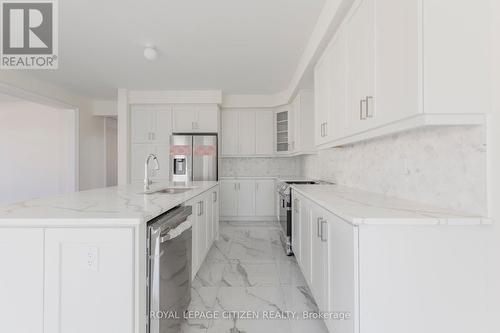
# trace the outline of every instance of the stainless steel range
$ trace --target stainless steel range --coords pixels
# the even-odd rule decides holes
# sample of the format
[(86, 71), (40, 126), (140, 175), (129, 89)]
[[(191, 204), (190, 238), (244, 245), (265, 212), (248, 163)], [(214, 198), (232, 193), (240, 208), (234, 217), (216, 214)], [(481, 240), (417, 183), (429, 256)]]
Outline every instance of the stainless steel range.
[(323, 184), (327, 182), (325, 182), (310, 180), (297, 180), (293, 181), (292, 180), (288, 181), (285, 181), (278, 184), (277, 189), (280, 199), (279, 221), (283, 229), (284, 234), (286, 238), (285, 250), (287, 255), (289, 256), (293, 254), (292, 243), (292, 229), (292, 207), (291, 190), (290, 185), (296, 184), (315, 185)]

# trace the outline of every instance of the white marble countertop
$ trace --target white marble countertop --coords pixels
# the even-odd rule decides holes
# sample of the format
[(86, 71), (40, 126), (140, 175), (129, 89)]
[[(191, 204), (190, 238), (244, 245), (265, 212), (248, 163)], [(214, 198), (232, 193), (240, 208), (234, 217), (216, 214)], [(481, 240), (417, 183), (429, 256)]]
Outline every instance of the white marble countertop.
[[(67, 226), (84, 225), (136, 225), (147, 221), (185, 202), (217, 185), (217, 181), (208, 181), (204, 182), (193, 182), (186, 185), (194, 188), (183, 193), (175, 194), (144, 194), (143, 184), (133, 184), (125, 186), (113, 187), (82, 191), (67, 194), (62, 196), (42, 198), (6, 205), (0, 206), (0, 226), (42, 226), (63, 225)], [(172, 186), (181, 186), (166, 182), (158, 182), (151, 185), (151, 191)]]
[(412, 225), (468, 225), (491, 224), (491, 219), (479, 216), (470, 215), (466, 213), (443, 209), (432, 206), (391, 197), (337, 185), (291, 185), (292, 189), (306, 197), (332, 213), (354, 225), (389, 225), (393, 224)]
[(319, 181), (319, 180), (306, 177), (302, 176), (281, 176), (277, 175), (279, 176), (234, 176), (220, 177), (221, 180), (225, 180), (225, 179), (229, 180), (238, 179), (274, 179), (281, 182), (294, 181)]

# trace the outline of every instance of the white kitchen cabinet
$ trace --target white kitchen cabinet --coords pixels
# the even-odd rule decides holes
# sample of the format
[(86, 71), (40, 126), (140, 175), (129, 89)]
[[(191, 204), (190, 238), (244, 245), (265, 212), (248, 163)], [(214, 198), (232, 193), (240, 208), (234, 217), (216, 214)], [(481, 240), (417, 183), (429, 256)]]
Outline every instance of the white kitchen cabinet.
[(239, 112), (223, 111), (221, 116), (222, 120), (222, 130), (221, 137), (222, 147), (222, 155), (238, 155), (238, 139), (239, 135), (238, 131), (239, 127), (238, 122), (239, 116)]
[(346, 103), (347, 121), (346, 125), (347, 129), (350, 133), (361, 131), (369, 127), (371, 119), (375, 118), (374, 101), (375, 88), (374, 84), (375, 68), (375, 39), (374, 32), (375, 24), (374, 20), (375, 12), (375, 0), (359, 0), (353, 7), (346, 20), (345, 28), (347, 47), (347, 66), (348, 70), (347, 83), (347, 98)]
[(301, 200), (300, 219), (299, 237), (300, 241), (300, 266), (303, 274), (310, 287), (311, 285), (311, 267), (313, 258), (312, 257), (312, 250), (311, 243), (313, 235), (311, 234), (312, 230), (312, 224), (311, 207), (308, 201), (303, 197), (298, 195), (293, 195)]
[(219, 212), (219, 205), (218, 198), (219, 188), (218, 186), (190, 200), (185, 204), (192, 206), (192, 214), (189, 218), (192, 224), (192, 270), (191, 274), (193, 280), (196, 275), (213, 243), (218, 236)]
[[(134, 332), (134, 247), (134, 234), (132, 229), (126, 228), (116, 228), (112, 229), (100, 228), (60, 228), (45, 230), (44, 323), (44, 332), (91, 332), (102, 333), (111, 331), (128, 332)], [(118, 322), (115, 318), (121, 318)]]
[(255, 180), (255, 216), (273, 216), (275, 208), (275, 182), (272, 178), (267, 180)]
[(152, 161), (150, 164), (151, 169), (149, 173), (152, 180), (168, 180), (170, 175), (169, 174), (170, 144), (139, 144), (131, 144), (131, 177), (132, 181), (140, 181), (144, 179), (145, 169), (144, 171), (146, 158), (150, 154), (155, 154), (158, 159), (160, 170), (157, 171), (153, 169), (154, 164)]
[(171, 107), (167, 106), (144, 106), (138, 105), (131, 108), (131, 143), (169, 143), (170, 137), (172, 133), (172, 114)]
[(271, 110), (226, 110), (222, 112), (222, 156), (268, 156), (274, 154), (274, 112)]
[(329, 74), (331, 65), (329, 56), (331, 49), (327, 49), (319, 60), (315, 67), (314, 82), (315, 80), (315, 123), (314, 130), (315, 144), (320, 145), (327, 142), (327, 138), (325, 134), (325, 126), (331, 123), (330, 120), (330, 79)]
[(221, 211), (220, 215), (225, 219), (242, 220), (259, 220), (266, 221), (275, 219), (275, 212), (276, 206), (275, 195), (276, 195), (274, 179), (265, 179), (254, 178), (250, 179), (223, 179), (220, 181)]
[(301, 234), (300, 230), (302, 222), (301, 220), (302, 200), (299, 198), (293, 197), (292, 210), (292, 250), (297, 261), (300, 266), (302, 262), (301, 255), (302, 255), (301, 248)]
[(314, 93), (310, 90), (302, 90), (298, 92), (291, 105), (293, 120), (292, 124), (293, 126), (293, 131), (291, 135), (293, 138), (290, 152), (294, 154), (305, 154), (315, 152), (314, 121)]
[(237, 113), (239, 118), (238, 123), (238, 154), (243, 155), (255, 155), (256, 151), (256, 112), (252, 111), (241, 111)]
[(311, 263), (311, 288), (317, 304), (320, 311), (328, 311), (329, 305), (329, 301), (328, 299), (329, 293), (328, 274), (331, 263), (329, 259), (328, 246), (328, 233), (329, 213), (314, 203), (310, 203), (311, 215), (311, 256), (313, 259)]
[(255, 127), (255, 151), (256, 155), (274, 155), (274, 111), (265, 110), (256, 112)]
[(292, 150), (293, 134), (293, 116), (291, 111), (292, 107), (288, 105), (289, 106), (282, 107), (275, 111), (275, 144), (276, 142), (275, 151), (278, 154), (288, 154)]
[(237, 186), (238, 208), (238, 216), (255, 216), (255, 180), (238, 180)]
[(191, 104), (179, 104), (173, 106), (173, 133), (217, 133), (219, 130), (219, 109), (217, 105)]
[[(338, 146), (424, 126), (451, 125), (484, 125), (484, 118), (480, 115), (490, 112), (492, 99), (490, 86), (491, 64), (491, 44), (488, 38), (490, 21), (488, 13), (490, 9), (487, 1), (479, 3), (431, 0), (426, 1), (412, 0), (399, 1), (383, 0), (356, 0), (329, 45), (324, 51), (315, 68), (315, 96), (316, 108), (315, 131), (316, 145), (322, 148)], [(442, 47), (443, 39), (448, 41), (447, 48)], [(469, 78), (460, 81), (457, 76)], [(340, 52), (341, 47), (345, 47), (345, 52)]]
[(219, 187), (216, 188), (216, 189), (212, 191), (211, 200), (212, 198), (212, 208), (211, 210), (212, 214), (212, 240), (214, 241), (219, 239), (219, 232), (220, 210), (220, 194)]
[[(44, 229), (10, 228), (3, 228), (0, 232), (0, 261), (2, 265), (2, 272), (0, 276), (0, 332), (39, 333), (44, 332), (44, 318), (43, 314), (44, 304), (44, 287), (43, 283), (44, 273)], [(27, 320), (27, 313), (30, 320)]]
[(221, 180), (220, 183), (221, 205), (221, 216), (238, 216), (238, 207), (237, 184), (237, 180)]

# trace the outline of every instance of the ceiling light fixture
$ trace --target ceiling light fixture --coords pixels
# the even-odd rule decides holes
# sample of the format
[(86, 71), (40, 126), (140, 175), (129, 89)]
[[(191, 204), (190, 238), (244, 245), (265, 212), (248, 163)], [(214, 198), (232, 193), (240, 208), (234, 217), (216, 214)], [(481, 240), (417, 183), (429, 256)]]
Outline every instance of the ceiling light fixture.
[(158, 52), (154, 46), (148, 45), (147, 45), (144, 50), (144, 56), (146, 59), (151, 61), (156, 59), (158, 56)]

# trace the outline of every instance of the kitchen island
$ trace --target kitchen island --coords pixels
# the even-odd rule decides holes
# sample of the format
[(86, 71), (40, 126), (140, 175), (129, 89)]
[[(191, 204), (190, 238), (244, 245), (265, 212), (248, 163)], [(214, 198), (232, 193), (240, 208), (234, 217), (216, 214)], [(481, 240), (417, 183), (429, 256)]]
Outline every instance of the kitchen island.
[[(214, 181), (191, 182), (185, 192), (175, 194), (163, 193), (145, 194), (141, 183), (72, 193), (57, 197), (36, 199), (0, 207), (0, 260), (2, 267), (0, 278), (0, 332), (91, 332), (95, 333), (126, 332), (143, 333), (146, 329), (146, 254), (147, 222), (169, 210), (183, 204), (193, 206), (193, 213), (190, 218), (193, 226), (192, 270), (194, 275), (218, 233), (218, 183)], [(170, 183), (155, 183), (148, 193), (175, 185)]]

